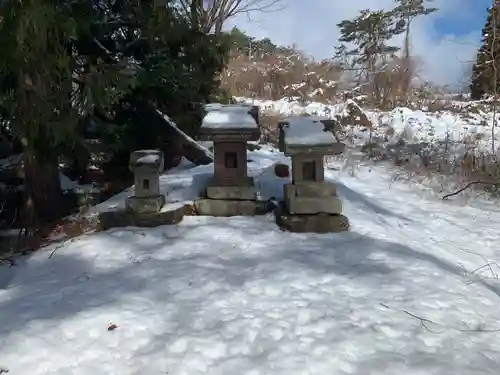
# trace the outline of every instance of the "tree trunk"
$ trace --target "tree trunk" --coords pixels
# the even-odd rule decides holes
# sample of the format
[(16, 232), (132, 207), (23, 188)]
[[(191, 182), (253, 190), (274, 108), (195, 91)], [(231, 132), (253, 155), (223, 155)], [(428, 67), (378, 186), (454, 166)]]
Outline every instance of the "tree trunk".
[(25, 185), (26, 199), (26, 226), (30, 228), (42, 224), (53, 222), (62, 217), (66, 210), (63, 203), (63, 196), (60, 183), (59, 170), (57, 158), (51, 157), (38, 158), (34, 155), (26, 150), (24, 156)]
[[(214, 31), (216, 35), (220, 35), (221, 34), (224, 22), (225, 21), (223, 15), (222, 10), (221, 8), (219, 15), (218, 13), (215, 25), (215, 29)], [(250, 51), (251, 53), (251, 48)]]
[[(43, 79), (41, 74), (33, 66), (28, 69), (19, 71), (18, 92), (18, 98), (20, 106), (20, 128), (24, 134), (21, 140), (23, 145), (24, 159), (24, 187), (25, 199), (24, 226), (29, 230), (34, 230), (46, 224), (51, 223), (62, 217), (66, 210), (64, 206), (62, 190), (60, 184), (58, 158), (58, 154), (51, 145), (48, 125), (38, 118), (39, 112), (34, 109), (40, 104), (40, 98), (50, 97), (47, 93), (48, 84)], [(32, 128), (39, 128), (35, 133)]]
[(410, 56), (410, 27), (411, 19), (407, 18), (406, 22), (407, 24), (405, 32), (404, 44), (403, 55), (403, 59), (402, 63), (403, 67), (402, 71), (403, 75), (401, 82), (402, 84), (402, 92), (405, 99), (407, 99), (410, 91), (411, 83), (411, 75), (413, 74), (411, 65)]
[(191, 22), (194, 29), (199, 30), (200, 28), (200, 13), (202, 12), (203, 8), (203, 1), (197, 0), (193, 0), (191, 1), (190, 12)]

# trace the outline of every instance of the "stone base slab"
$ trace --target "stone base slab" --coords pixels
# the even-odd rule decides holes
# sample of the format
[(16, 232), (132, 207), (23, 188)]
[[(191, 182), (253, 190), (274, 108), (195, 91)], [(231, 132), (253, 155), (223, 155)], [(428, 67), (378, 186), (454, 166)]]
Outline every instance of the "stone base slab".
[(276, 224), (283, 230), (299, 233), (337, 233), (344, 232), (349, 230), (349, 221), (347, 217), (343, 215), (331, 215), (327, 214), (307, 215), (292, 215), (280, 209), (275, 210), (276, 216)]
[(257, 191), (255, 187), (251, 186), (212, 186), (208, 185), (206, 189), (206, 196), (211, 199), (234, 200), (257, 200)]
[(248, 216), (263, 215), (272, 211), (273, 208), (268, 201), (245, 200), (207, 199), (202, 198), (195, 201), (194, 203), (195, 209), (198, 215), (219, 217), (242, 216)]
[(158, 196), (146, 197), (138, 197), (134, 196), (126, 198), (126, 211), (131, 213), (142, 214), (158, 213), (161, 209), (165, 202), (165, 195), (156, 195)]
[(285, 205), (288, 212), (292, 214), (318, 214), (322, 213), (331, 214), (342, 214), (342, 204), (341, 200), (337, 197), (333, 196), (325, 197), (318, 197), (314, 198), (310, 197), (290, 197), (285, 199)]
[(242, 177), (234, 178), (230, 177), (214, 176), (212, 180), (209, 182), (208, 186), (216, 186), (218, 187), (225, 186), (231, 187), (240, 186), (242, 187), (249, 186), (247, 187), (254, 186), (254, 181), (253, 177), (245, 176), (247, 177)]
[(181, 222), (188, 206), (178, 205), (180, 206), (173, 207), (171, 210), (153, 213), (139, 214), (128, 212), (124, 210), (104, 212), (99, 213), (99, 228), (102, 230), (106, 230), (111, 228), (132, 226), (139, 227), (154, 227), (164, 225), (172, 225)]
[(320, 197), (335, 196), (337, 195), (336, 186), (333, 184), (325, 182), (310, 182), (312, 183), (307, 183), (289, 184), (285, 185), (284, 190), (285, 198), (298, 196), (299, 197)]

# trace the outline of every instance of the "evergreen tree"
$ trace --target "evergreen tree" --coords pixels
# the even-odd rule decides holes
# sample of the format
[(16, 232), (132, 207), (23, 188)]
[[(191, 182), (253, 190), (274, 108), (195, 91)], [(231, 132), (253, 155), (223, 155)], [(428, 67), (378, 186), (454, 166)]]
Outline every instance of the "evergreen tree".
[(499, 92), (500, 86), (500, 72), (497, 71), (500, 69), (500, 22), (499, 1), (494, 6), (489, 8), (486, 23), (482, 31), (482, 44), (477, 53), (476, 57), (476, 61), (473, 66), (470, 87), (471, 97), (476, 100), (480, 99), (486, 94), (495, 94)]
[(245, 33), (236, 27), (235, 27), (227, 34), (230, 42), (231, 46), (240, 52), (250, 56), (256, 56), (260, 58), (268, 54), (277, 53), (281, 53), (286, 54), (291, 52), (289, 48), (287, 48), (275, 45), (269, 38), (264, 38), (259, 40), (249, 36)]
[(228, 34), (231, 46), (240, 52), (248, 54), (250, 48), (254, 42), (255, 39), (249, 36), (237, 27), (233, 27)]
[(165, 126), (151, 123), (139, 114), (146, 107), (151, 114), (157, 107), (173, 117), (192, 135), (201, 121), (203, 106), (218, 85), (217, 74), (223, 67), (226, 47), (223, 37), (203, 34), (176, 11), (173, 0), (164, 1), (160, 7), (155, 0), (94, 1), (82, 0), (64, 1), (42, 0), (24, 0), (20, 2), (8, 1), (0, 2), (0, 43), (3, 49), (0, 59), (0, 122), (7, 125), (23, 144), (27, 200), (40, 222), (50, 221), (61, 216), (61, 191), (58, 166), (59, 158), (63, 152), (70, 153), (83, 137), (86, 122), (93, 119), (105, 125), (106, 132), (123, 152), (122, 162), (127, 163), (129, 150), (142, 146), (157, 147), (164, 138)]
[(141, 148), (162, 148), (170, 139), (171, 133), (167, 127), (158, 122), (156, 108), (168, 114), (182, 130), (192, 136), (196, 135), (204, 113), (203, 104), (209, 101), (219, 85), (218, 74), (224, 67), (228, 43), (224, 35), (207, 34), (194, 27), (185, 16), (179, 15), (176, 11), (171, 0), (160, 10), (149, 6), (147, 1), (141, 1), (139, 6), (135, 7), (132, 0), (131, 5), (122, 7), (119, 12), (121, 19), (128, 20), (123, 29), (119, 42), (120, 47), (116, 52), (126, 56), (135, 62), (137, 69), (135, 86), (116, 106), (112, 117), (100, 116), (106, 127), (108, 141), (115, 146), (116, 153), (115, 158), (116, 163), (126, 167), (128, 163), (128, 154), (131, 150)]
[(404, 28), (404, 46), (402, 56), (402, 72), (404, 73), (401, 77), (401, 86), (404, 93), (407, 95), (411, 87), (411, 80), (414, 69), (410, 57), (410, 36), (411, 26), (413, 22), (417, 17), (429, 15), (437, 11), (437, 8), (427, 6), (427, 2), (432, 2), (432, 0), (394, 0), (397, 5), (394, 11), (400, 18), (405, 23)]
[(345, 55), (337, 57), (343, 57), (347, 56), (352, 57), (352, 68), (358, 69), (360, 73), (357, 77), (361, 80), (364, 79), (371, 82), (373, 86), (373, 93), (377, 101), (381, 101), (381, 91), (375, 78), (377, 74), (380, 63), (384, 62), (387, 56), (392, 55), (400, 49), (388, 43), (393, 37), (402, 33), (405, 25), (404, 21), (400, 20), (397, 13), (393, 11), (372, 11), (365, 9), (360, 12), (359, 16), (352, 20), (344, 20), (337, 25), (340, 30), (340, 42), (352, 44), (354, 47), (349, 49), (344, 45), (337, 46), (337, 53)]
[(37, 219), (41, 222), (51, 221), (63, 215), (62, 194), (59, 177), (58, 158), (62, 147), (74, 141), (76, 127), (87, 103), (96, 103), (100, 92), (105, 92), (107, 98), (112, 91), (119, 97), (119, 78), (109, 76), (107, 67), (101, 58), (91, 61), (82, 59), (75, 42), (80, 34), (89, 33), (97, 7), (93, 2), (78, 0), (72, 2), (43, 0), (0, 1), (0, 44), (3, 50), (0, 56), (0, 100), (4, 121), (8, 122), (14, 133), (23, 143), (27, 218), (27, 225), (31, 227)]

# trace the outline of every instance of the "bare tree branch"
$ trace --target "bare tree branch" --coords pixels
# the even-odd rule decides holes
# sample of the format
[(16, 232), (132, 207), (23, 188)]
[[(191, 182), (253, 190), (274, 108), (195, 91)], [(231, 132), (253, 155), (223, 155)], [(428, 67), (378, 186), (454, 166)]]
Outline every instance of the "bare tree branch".
[[(417, 315), (407, 310), (401, 309), (395, 309), (381, 302), (380, 305), (386, 308), (401, 312), (407, 315), (420, 321), (423, 328), (429, 332), (436, 334), (442, 334), (446, 330), (452, 330), (465, 333), (490, 333), (499, 332), (500, 330), (499, 328), (485, 328), (480, 326), (477, 328), (458, 328), (450, 326), (435, 322), (431, 320)], [(434, 325), (443, 329), (444, 330), (439, 332), (431, 329), (428, 325)]]
[(179, 0), (180, 11), (184, 14), (204, 32), (209, 32), (213, 31), (217, 34), (221, 32), (224, 24), (228, 20), (240, 14), (249, 14), (255, 12), (272, 12), (284, 9), (283, 0), (211, 0), (207, 1), (199, 0)]
[(443, 199), (441, 200), (445, 200), (450, 197), (457, 195), (462, 192), (474, 185), (480, 184), (491, 185), (500, 185), (500, 181), (490, 181), (476, 180), (478, 181), (474, 181), (470, 182), (463, 187), (454, 192), (447, 194), (441, 198)]

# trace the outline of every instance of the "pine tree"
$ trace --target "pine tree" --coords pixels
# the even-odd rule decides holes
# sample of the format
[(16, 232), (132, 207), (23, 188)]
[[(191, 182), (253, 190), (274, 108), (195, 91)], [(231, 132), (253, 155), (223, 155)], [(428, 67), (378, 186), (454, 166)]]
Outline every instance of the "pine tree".
[[(217, 74), (223, 67), (226, 47), (222, 38), (206, 34), (191, 26), (186, 18), (179, 15), (175, 7), (176, 0), (165, 0), (161, 3), (154, 0), (102, 0), (98, 1), (78, 0), (67, 1), (40, 0), (0, 1), (0, 45), (3, 49), (0, 55), (0, 122), (7, 125), (23, 143), (26, 195), (35, 219), (45, 222), (60, 218), (62, 193), (59, 178), (58, 161), (63, 153), (71, 154), (84, 132), (83, 122), (90, 118), (105, 124), (123, 146), (122, 135), (130, 135), (134, 142), (120, 148), (128, 159), (129, 146), (141, 146), (139, 137), (151, 131), (144, 141), (145, 146), (156, 147), (152, 140), (165, 140), (161, 136), (166, 127), (154, 126), (142, 118), (133, 117), (134, 109), (142, 107), (157, 108), (169, 114), (192, 135), (195, 130), (193, 125), (201, 122), (190, 117), (184, 121), (180, 118), (207, 101), (217, 85)], [(121, 134), (112, 124), (124, 125)], [(134, 123), (135, 132), (129, 132), (129, 123)], [(30, 226), (34, 222), (29, 214)]]
[(402, 68), (401, 87), (404, 93), (407, 95), (411, 87), (411, 80), (414, 69), (410, 56), (410, 34), (412, 22), (418, 17), (429, 15), (437, 11), (438, 8), (426, 6), (434, 0), (394, 0), (397, 5), (394, 11), (405, 23), (404, 42), (404, 46), (402, 54)]
[[(59, 173), (59, 157), (65, 145), (74, 143), (78, 135), (76, 129), (83, 115), (99, 103), (108, 108), (121, 97), (122, 85), (127, 81), (125, 76), (119, 72), (124, 66), (108, 60), (104, 46), (100, 45), (101, 57), (91, 51), (90, 45), (100, 44), (92, 35), (95, 21), (101, 9), (87, 0), (76, 0), (72, 2), (55, 2), (50, 0), (0, 1), (0, 41), (3, 51), (0, 55), (0, 102), (3, 122), (7, 122), (15, 135), (23, 143), (26, 204), (25, 226), (31, 227), (58, 219), (64, 213)], [(83, 43), (84, 39), (91, 42)]]
[(352, 68), (358, 69), (359, 72), (358, 79), (362, 80), (371, 81), (375, 99), (379, 102), (383, 99), (380, 87), (379, 88), (376, 78), (380, 65), (384, 63), (387, 57), (395, 54), (400, 48), (389, 44), (394, 36), (401, 34), (404, 30), (405, 22), (399, 19), (398, 14), (394, 11), (371, 11), (365, 8), (355, 19), (342, 21), (337, 25), (340, 30), (340, 42), (347, 43), (355, 47), (349, 50), (344, 44), (337, 47), (337, 53), (352, 57)]
[(476, 61), (473, 66), (470, 87), (471, 97), (476, 100), (480, 99), (486, 94), (495, 94), (499, 92), (500, 86), (500, 74), (497, 73), (500, 68), (500, 14), (499, 10), (500, 1), (497, 1), (495, 5), (489, 8), (486, 23), (482, 31), (482, 44), (477, 53), (476, 57)]
[(120, 33), (113, 38), (118, 46), (109, 46), (104, 38), (99, 39), (106, 48), (135, 62), (136, 70), (136, 78), (133, 89), (123, 97), (109, 116), (99, 115), (100, 131), (107, 144), (113, 148), (113, 156), (108, 166), (115, 171), (122, 170), (125, 174), (128, 170), (128, 155), (131, 150), (143, 148), (162, 148), (172, 141), (172, 131), (168, 126), (158, 121), (157, 109), (169, 115), (183, 131), (192, 136), (196, 135), (204, 112), (202, 103), (206, 103), (219, 86), (218, 75), (223, 68), (229, 43), (226, 34), (207, 34), (195, 27), (187, 18), (176, 11), (174, 0), (164, 1), (162, 8), (153, 7), (154, 0), (138, 2), (134, 0), (116, 2), (109, 0), (113, 7), (113, 24), (120, 23)]
[(66, 43), (74, 33), (75, 29), (74, 19), (59, 5), (47, 1), (30, 0), (21, 2), (0, 2), (0, 12), (2, 16), (0, 24), (0, 43), (4, 51), (0, 55), (0, 98), (9, 122), (24, 146), (24, 164), (27, 207), (31, 207), (29, 223), (30, 229), (34, 219), (35, 212), (42, 222), (54, 219), (61, 213), (61, 201), (62, 193), (59, 181), (58, 159), (55, 150), (66, 136), (71, 133), (71, 129), (74, 122), (70, 115), (69, 98), (71, 94), (71, 65)]

